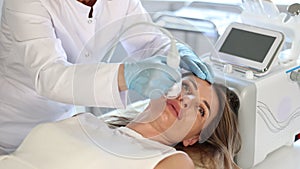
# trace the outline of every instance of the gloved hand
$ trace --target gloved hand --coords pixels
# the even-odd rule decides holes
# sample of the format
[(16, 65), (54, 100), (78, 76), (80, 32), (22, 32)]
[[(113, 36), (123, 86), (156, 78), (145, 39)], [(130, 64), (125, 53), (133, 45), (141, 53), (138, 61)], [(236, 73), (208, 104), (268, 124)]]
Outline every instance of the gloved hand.
[(144, 60), (139, 62), (131, 63), (124, 63), (124, 76), (126, 83), (128, 89), (133, 90), (145, 97), (148, 98), (154, 99), (158, 98), (167, 93), (167, 92), (174, 84), (179, 82), (181, 78), (181, 74), (180, 74), (179, 70), (175, 70), (174, 68), (169, 67), (166, 63), (166, 58), (162, 56), (156, 56)]
[(181, 57), (180, 63), (180, 67), (187, 70), (192, 72), (193, 73), (198, 77), (211, 83), (213, 83), (213, 73), (210, 68), (210, 66), (201, 61), (201, 60), (190, 48), (183, 44), (179, 43), (177, 43), (176, 46)]

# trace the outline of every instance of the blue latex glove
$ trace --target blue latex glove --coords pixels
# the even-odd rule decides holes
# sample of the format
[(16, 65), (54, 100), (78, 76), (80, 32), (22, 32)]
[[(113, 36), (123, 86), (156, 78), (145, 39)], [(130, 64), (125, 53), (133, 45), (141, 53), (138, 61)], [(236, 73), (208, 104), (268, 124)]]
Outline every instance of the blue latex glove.
[(156, 56), (144, 60), (139, 62), (131, 63), (124, 63), (124, 75), (127, 86), (129, 90), (133, 90), (143, 96), (147, 98), (156, 99), (167, 93), (167, 92), (174, 84), (179, 82), (181, 78), (181, 74), (180, 74), (179, 70), (175, 70), (174, 68), (169, 67), (166, 63), (166, 58), (162, 56)]
[(177, 43), (176, 46), (181, 57), (180, 63), (180, 67), (193, 73), (198, 77), (211, 83), (213, 83), (213, 73), (211, 70), (210, 66), (204, 63), (190, 48), (183, 44), (179, 43)]

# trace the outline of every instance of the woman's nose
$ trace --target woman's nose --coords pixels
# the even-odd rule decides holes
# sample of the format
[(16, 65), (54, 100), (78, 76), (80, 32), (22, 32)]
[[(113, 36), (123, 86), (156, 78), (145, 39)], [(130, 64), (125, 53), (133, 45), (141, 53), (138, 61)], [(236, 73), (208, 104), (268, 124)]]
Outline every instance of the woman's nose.
[(182, 109), (187, 109), (191, 107), (193, 99), (194, 96), (189, 95), (185, 95), (180, 98), (181, 104)]

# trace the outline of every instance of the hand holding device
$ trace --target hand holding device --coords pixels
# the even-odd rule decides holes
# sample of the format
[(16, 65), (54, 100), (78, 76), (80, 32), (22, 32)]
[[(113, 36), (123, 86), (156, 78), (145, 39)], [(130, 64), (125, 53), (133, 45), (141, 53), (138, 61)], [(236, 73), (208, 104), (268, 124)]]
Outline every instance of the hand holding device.
[(155, 99), (160, 97), (167, 93), (170, 88), (176, 83), (180, 82), (181, 76), (179, 71), (167, 65), (165, 57), (161, 56), (156, 56), (149, 58), (142, 61), (131, 63), (124, 63), (124, 75), (127, 86), (129, 90), (133, 90), (146, 98)]
[(209, 65), (205, 64), (190, 48), (183, 44), (179, 43), (176, 44), (180, 57), (181, 55), (180, 66), (180, 67), (187, 70), (192, 72), (198, 77), (211, 83), (213, 83), (213, 73), (210, 69)]

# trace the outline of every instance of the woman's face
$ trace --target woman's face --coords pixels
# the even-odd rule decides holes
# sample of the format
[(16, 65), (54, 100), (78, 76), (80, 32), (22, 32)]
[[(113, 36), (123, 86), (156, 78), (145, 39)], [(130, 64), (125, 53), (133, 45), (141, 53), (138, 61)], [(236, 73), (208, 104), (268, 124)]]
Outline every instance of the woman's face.
[(164, 138), (168, 140), (172, 144), (177, 143), (182, 141), (193, 137), (198, 139), (201, 131), (212, 119), (216, 116), (218, 108), (218, 99), (216, 94), (214, 90), (211, 85), (207, 82), (192, 75), (190, 75), (183, 78), (181, 95), (175, 99), (167, 99), (164, 110), (156, 120), (156, 125), (162, 133), (161, 133)]

